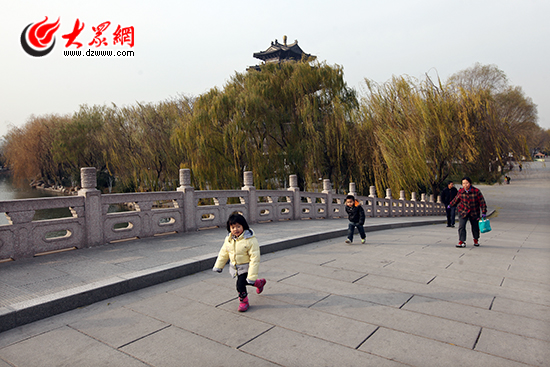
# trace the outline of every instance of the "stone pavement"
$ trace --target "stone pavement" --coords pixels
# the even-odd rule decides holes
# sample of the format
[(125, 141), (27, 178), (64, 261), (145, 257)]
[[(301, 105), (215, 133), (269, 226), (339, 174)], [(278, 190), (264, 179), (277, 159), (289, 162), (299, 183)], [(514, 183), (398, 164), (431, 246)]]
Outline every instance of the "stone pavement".
[[(9, 322), (15, 308), (31, 322), (33, 309), (43, 316), (59, 312), (57, 298), (76, 304), (88, 296), (90, 302), (106, 293), (139, 289), (66, 312), (17, 327), (0, 333), (0, 366), (286, 366), (550, 366), (550, 170), (542, 163), (534, 163), (512, 174), (511, 185), (479, 186), (495, 214), (490, 218), (493, 231), (481, 236), (481, 247), (473, 247), (469, 233), (466, 248), (456, 248), (457, 232), (443, 224), (419, 226), (417, 221), (437, 218), (370, 218), (367, 244), (344, 245), (345, 221), (335, 220), (257, 224), (253, 226), (266, 250), (280, 250), (263, 254), (259, 274), (268, 281), (263, 294), (250, 293), (251, 308), (245, 313), (238, 313), (235, 286), (227, 271), (217, 274), (208, 270), (195, 273), (199, 264), (210, 265), (212, 253), (218, 252), (224, 230), (213, 230), (192, 234), (171, 236), (35, 258), (23, 263), (0, 263), (0, 283), (11, 285), (11, 289), (2, 288), (0, 322)], [(394, 226), (390, 230), (374, 231), (376, 225)], [(74, 287), (76, 279), (82, 283), (76, 292)], [(162, 283), (141, 289), (142, 284)], [(187, 273), (192, 275), (161, 282)]]
[[(58, 253), (0, 264), (0, 332), (109, 298), (212, 268), (218, 252), (227, 233), (225, 229), (212, 229), (197, 232), (168, 235), (67, 252)], [(322, 240), (345, 237), (347, 230), (347, 219), (334, 220), (288, 221), (273, 223), (254, 224), (253, 228), (261, 242), (262, 253), (268, 253)], [(408, 218), (373, 218), (368, 221), (367, 231), (372, 231), (444, 222), (441, 216)]]

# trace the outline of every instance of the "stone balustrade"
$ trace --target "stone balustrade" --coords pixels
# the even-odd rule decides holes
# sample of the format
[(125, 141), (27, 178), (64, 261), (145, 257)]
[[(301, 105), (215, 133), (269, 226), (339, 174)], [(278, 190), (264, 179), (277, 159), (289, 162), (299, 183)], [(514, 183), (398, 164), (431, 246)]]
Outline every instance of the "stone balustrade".
[[(81, 168), (81, 189), (76, 197), (61, 197), (0, 201), (0, 213), (4, 212), (10, 224), (0, 226), (0, 261), (15, 260), (58, 251), (90, 247), (139, 238), (225, 226), (228, 216), (236, 211), (243, 214), (250, 223), (270, 221), (343, 218), (347, 217), (344, 203), (346, 195), (333, 193), (330, 180), (323, 180), (323, 192), (301, 192), (298, 187), (296, 174), (289, 177), (290, 188), (283, 190), (257, 190), (253, 185), (253, 177), (250, 171), (244, 173), (244, 186), (239, 190), (193, 190), (189, 168), (180, 170), (180, 187), (171, 192), (132, 193), (103, 195), (96, 187), (96, 171), (94, 167)], [(349, 183), (349, 191), (361, 202), (367, 217), (383, 217), (445, 215), (445, 209), (439, 198), (435, 203), (432, 195), (427, 202), (425, 194), (421, 194), (421, 201), (416, 201), (416, 193), (411, 193), (411, 200), (406, 200), (404, 191), (400, 192), (399, 199), (393, 199), (391, 190), (387, 189), (385, 198), (377, 198), (374, 186), (370, 187), (369, 196), (356, 196), (356, 183)], [(40, 220), (35, 219), (36, 211), (65, 208), (68, 215), (64, 218)], [(118, 207), (125, 211), (112, 211)]]

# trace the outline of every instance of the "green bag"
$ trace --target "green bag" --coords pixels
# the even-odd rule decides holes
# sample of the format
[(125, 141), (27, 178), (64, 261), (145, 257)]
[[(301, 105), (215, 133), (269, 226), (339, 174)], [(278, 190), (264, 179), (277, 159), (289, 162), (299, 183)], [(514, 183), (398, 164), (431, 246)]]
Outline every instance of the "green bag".
[(481, 233), (485, 233), (491, 231), (491, 228), (489, 219), (483, 218), (479, 220), (479, 228)]

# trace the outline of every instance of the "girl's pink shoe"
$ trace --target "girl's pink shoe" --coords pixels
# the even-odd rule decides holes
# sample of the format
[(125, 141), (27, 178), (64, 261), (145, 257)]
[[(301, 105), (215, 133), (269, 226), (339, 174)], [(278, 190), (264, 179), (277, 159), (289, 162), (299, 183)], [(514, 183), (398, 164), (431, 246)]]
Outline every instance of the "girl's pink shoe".
[(249, 307), (248, 298), (249, 297), (244, 297), (246, 298), (239, 298), (240, 303), (239, 304), (238, 310), (239, 312), (243, 312), (247, 311)]
[(264, 287), (266, 283), (266, 280), (262, 278), (263, 279), (257, 279), (254, 284), (255, 285), (253, 286), (257, 288), (256, 293), (259, 294), (262, 292)]

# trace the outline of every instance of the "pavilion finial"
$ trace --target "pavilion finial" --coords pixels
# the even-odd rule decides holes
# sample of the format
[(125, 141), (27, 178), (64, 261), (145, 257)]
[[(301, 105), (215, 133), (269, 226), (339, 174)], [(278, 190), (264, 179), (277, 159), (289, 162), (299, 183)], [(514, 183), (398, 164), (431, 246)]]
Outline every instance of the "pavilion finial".
[(285, 47), (287, 44), (287, 37), (285, 34), (283, 37), (283, 43)]

